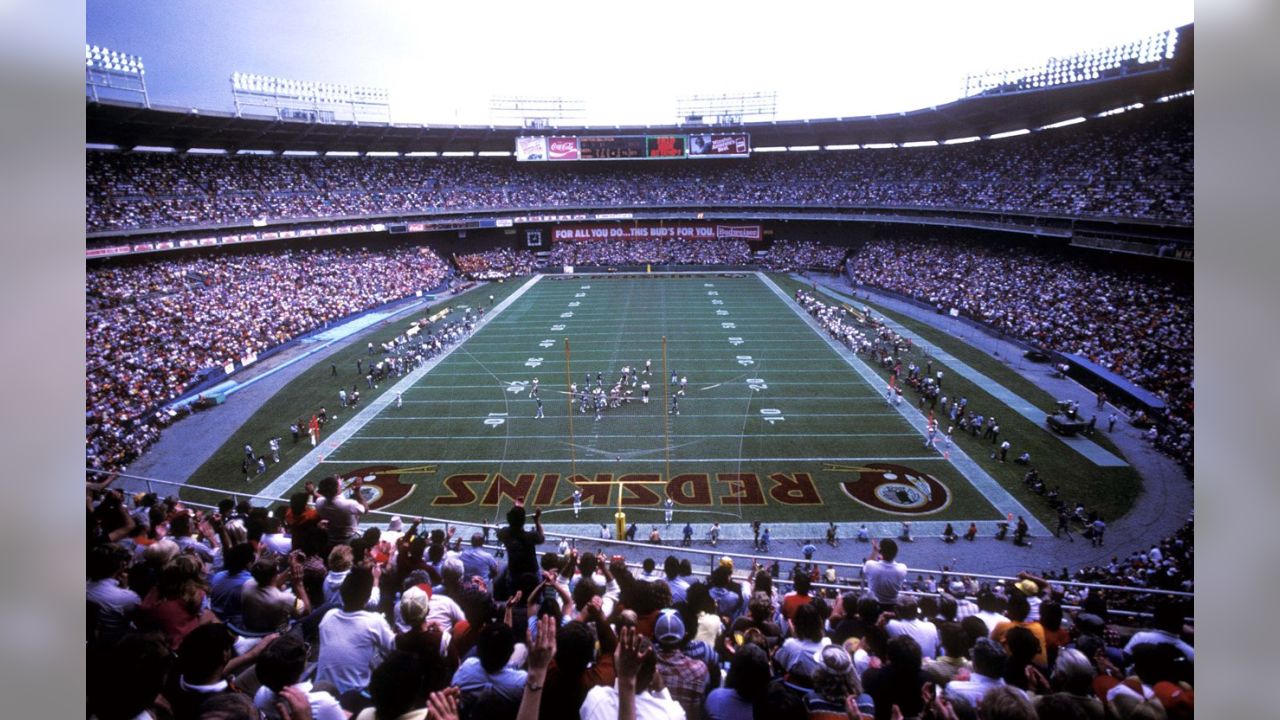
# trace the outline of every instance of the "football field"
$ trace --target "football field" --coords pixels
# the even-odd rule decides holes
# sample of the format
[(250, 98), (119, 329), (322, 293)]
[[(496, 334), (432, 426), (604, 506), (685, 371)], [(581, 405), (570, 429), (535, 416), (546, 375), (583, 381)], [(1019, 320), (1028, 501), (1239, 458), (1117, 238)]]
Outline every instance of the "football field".
[[(816, 535), (830, 522), (883, 523), (882, 531), (910, 519), (920, 533), (940, 532), (942, 523), (994, 522), (1011, 512), (1033, 517), (979, 466), (953, 446), (925, 445), (925, 417), (908, 404), (889, 406), (883, 385), (861, 359), (827, 338), (811, 318), (766, 276), (753, 273), (692, 273), (676, 275), (574, 275), (533, 277), (498, 305), (473, 336), (442, 357), (378, 390), (375, 399), (260, 492), (279, 497), (323, 476), (364, 477), (373, 507), (405, 516), (423, 515), (463, 521), (497, 522), (516, 498), (546, 508), (545, 523), (593, 535), (601, 522), (611, 525), (619, 505), (640, 526), (663, 525), (663, 501), (673, 499), (676, 527), (692, 521), (701, 538), (712, 521), (736, 527), (760, 519), (781, 536)], [(569, 385), (612, 388), (626, 366), (640, 373), (620, 407), (582, 412)], [(673, 377), (688, 379), (675, 411)], [(582, 490), (582, 512), (575, 518), (571, 496), (575, 488)], [(544, 416), (536, 418), (538, 401), (530, 392), (536, 377)], [(644, 381), (652, 385), (647, 404), (641, 399)]]

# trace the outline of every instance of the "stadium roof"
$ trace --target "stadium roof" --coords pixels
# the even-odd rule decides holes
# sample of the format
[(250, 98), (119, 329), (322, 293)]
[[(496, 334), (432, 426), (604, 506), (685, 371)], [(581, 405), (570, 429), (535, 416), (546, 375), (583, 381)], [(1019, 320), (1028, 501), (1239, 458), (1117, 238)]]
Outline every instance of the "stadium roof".
[(515, 127), (422, 125), (381, 123), (335, 124), (236, 116), (226, 113), (105, 101), (87, 103), (87, 142), (131, 149), (140, 146), (242, 150), (337, 152), (510, 152), (520, 135), (658, 134), (740, 130), (751, 132), (754, 147), (849, 145), (938, 141), (1034, 128), (1152, 100), (1194, 89), (1192, 25), (1179, 29), (1179, 52), (1169, 69), (1027, 91), (974, 96), (934, 107), (887, 115), (720, 125), (584, 126), (531, 129)]

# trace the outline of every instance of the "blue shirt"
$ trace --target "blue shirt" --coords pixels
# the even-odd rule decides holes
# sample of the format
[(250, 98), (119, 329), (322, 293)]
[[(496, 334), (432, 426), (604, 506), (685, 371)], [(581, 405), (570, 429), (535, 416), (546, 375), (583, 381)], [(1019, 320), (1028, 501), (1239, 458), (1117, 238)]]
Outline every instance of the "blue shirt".
[(246, 569), (234, 575), (224, 570), (213, 575), (209, 595), (211, 609), (223, 622), (238, 627), (243, 627), (243, 619), (241, 609), (241, 593), (244, 583), (253, 577)]
[(490, 553), (481, 548), (469, 547), (462, 551), (459, 556), (462, 561), (464, 570), (464, 580), (469, 581), (471, 577), (478, 576), (487, 581), (498, 573), (496, 561)]
[(526, 671), (505, 667), (493, 674), (487, 673), (481, 664), (478, 656), (464, 660), (453, 677), (452, 684), (458, 687), (464, 695), (476, 695), (490, 687), (504, 698), (518, 703), (522, 698), (527, 676)]
[(709, 720), (753, 720), (753, 709), (752, 704), (742, 697), (736, 690), (727, 688), (717, 688), (708, 695), (705, 704), (705, 717)]

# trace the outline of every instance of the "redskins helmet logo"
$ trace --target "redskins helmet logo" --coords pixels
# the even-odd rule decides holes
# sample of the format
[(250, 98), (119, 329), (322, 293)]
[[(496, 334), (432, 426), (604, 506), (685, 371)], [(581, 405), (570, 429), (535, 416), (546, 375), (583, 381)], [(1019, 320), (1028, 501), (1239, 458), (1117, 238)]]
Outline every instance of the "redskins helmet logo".
[(357, 469), (343, 475), (342, 480), (345, 487), (357, 478), (363, 478), (362, 493), (370, 510), (383, 510), (398, 503), (410, 495), (417, 485), (401, 481), (401, 474), (431, 474), (435, 472), (435, 466), (427, 466), (411, 468), (400, 468), (388, 465), (376, 465)]
[(945, 485), (931, 475), (900, 465), (884, 463), (874, 463), (868, 466), (850, 467), (830, 467), (826, 469), (841, 472), (859, 472), (858, 479), (841, 482), (841, 488), (849, 497), (864, 505), (887, 513), (907, 515), (925, 515), (934, 513), (947, 507), (951, 499), (949, 491)]

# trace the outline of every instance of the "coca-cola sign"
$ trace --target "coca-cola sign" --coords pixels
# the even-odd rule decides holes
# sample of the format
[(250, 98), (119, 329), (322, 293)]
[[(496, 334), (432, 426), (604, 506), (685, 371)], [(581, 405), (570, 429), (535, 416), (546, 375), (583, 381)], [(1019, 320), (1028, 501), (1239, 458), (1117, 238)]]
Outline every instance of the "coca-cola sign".
[(571, 137), (551, 137), (548, 143), (548, 159), (553, 160), (575, 160), (579, 159), (579, 151), (577, 138)]

